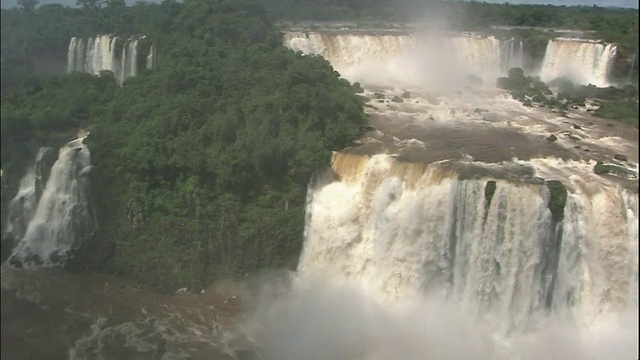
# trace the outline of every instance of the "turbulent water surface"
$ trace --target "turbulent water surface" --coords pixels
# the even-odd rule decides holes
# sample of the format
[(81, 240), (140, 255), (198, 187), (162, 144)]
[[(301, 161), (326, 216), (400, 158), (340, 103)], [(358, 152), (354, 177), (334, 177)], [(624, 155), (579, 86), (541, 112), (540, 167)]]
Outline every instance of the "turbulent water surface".
[[(304, 246), (297, 271), (254, 279), (243, 284), (219, 283), (200, 294), (157, 295), (114, 278), (71, 275), (47, 267), (2, 268), (2, 355), (10, 358), (133, 359), (447, 359), (633, 359), (638, 358), (638, 129), (591, 115), (593, 101), (562, 115), (545, 108), (527, 107), (491, 85), (491, 80), (523, 62), (522, 43), (463, 34), (439, 38), (384, 32), (298, 32), (285, 33), (285, 45), (308, 55), (323, 55), (346, 79), (362, 82), (371, 127), (357, 144), (334, 154), (331, 168), (318, 172), (309, 183)], [(539, 73), (544, 79), (564, 75), (577, 81), (606, 85), (607, 64), (615, 53), (614, 46), (560, 39), (550, 43)], [(77, 177), (57, 178), (55, 166), (41, 196), (32, 173), (25, 175), (24, 207), (16, 206), (23, 229), (43, 227), (39, 207), (48, 199), (47, 190), (61, 195)], [(594, 175), (594, 165), (600, 160), (627, 169), (624, 176)], [(56, 237), (41, 236), (26, 243), (34, 254)], [(58, 206), (48, 214), (64, 214), (67, 208)], [(483, 79), (485, 86), (469, 79), (470, 73)], [(62, 150), (58, 162), (71, 167)], [(19, 238), (30, 239), (28, 230), (21, 230)], [(16, 255), (22, 254), (27, 245), (17, 246)], [(566, 192), (555, 187), (561, 181)]]

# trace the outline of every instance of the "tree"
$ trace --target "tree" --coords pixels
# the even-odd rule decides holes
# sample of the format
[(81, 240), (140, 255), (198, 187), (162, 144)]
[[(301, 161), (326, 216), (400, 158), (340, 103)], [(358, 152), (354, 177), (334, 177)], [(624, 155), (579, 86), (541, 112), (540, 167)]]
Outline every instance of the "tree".
[(39, 3), (39, 1), (37, 0), (18, 0), (17, 2), (19, 9), (25, 12), (30, 13), (34, 12), (34, 11)]
[(77, 1), (76, 5), (81, 8), (87, 10), (96, 10), (102, 7), (104, 0), (77, 0)]

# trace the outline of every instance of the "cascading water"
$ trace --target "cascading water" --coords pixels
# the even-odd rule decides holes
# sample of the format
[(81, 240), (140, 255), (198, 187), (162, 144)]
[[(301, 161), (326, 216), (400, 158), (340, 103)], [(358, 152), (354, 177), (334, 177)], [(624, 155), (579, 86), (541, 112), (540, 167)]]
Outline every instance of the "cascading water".
[(57, 160), (52, 167), (50, 176), (42, 190), (36, 174), (31, 170), (21, 182), (21, 190), (12, 202), (9, 218), (9, 228), (18, 242), (9, 261), (13, 263), (36, 264), (51, 266), (62, 264), (66, 260), (67, 252), (92, 233), (96, 225), (95, 217), (90, 202), (89, 182), (87, 175), (91, 167), (89, 149), (83, 144), (84, 136), (70, 142), (61, 148)]
[(156, 50), (154, 46), (152, 46), (149, 50), (149, 54), (147, 55), (146, 62), (146, 68), (149, 69), (153, 68), (155, 64), (156, 58)]
[[(468, 36), (425, 36), (400, 33), (365, 34), (324, 31), (326, 32), (285, 32), (284, 41), (285, 46), (305, 54), (315, 54), (323, 56), (342, 74), (354, 81), (365, 81), (370, 80), (371, 69), (389, 73), (395, 80), (400, 79), (412, 85), (429, 85), (429, 77), (437, 73), (443, 73), (443, 78), (438, 83), (454, 81), (454, 77), (462, 73), (473, 74), (492, 84), (496, 77), (506, 75), (509, 68), (516, 67), (524, 67), (523, 50), (523, 42), (514, 39), (499, 40), (493, 37)], [(608, 75), (610, 66), (616, 59), (616, 44), (602, 44), (590, 41), (571, 39), (549, 40), (539, 74), (543, 81), (550, 81), (560, 77), (566, 77), (578, 84), (593, 84), (600, 87), (609, 86)]]
[(549, 41), (542, 64), (540, 72), (540, 76), (543, 81), (550, 81), (561, 77), (565, 77), (578, 84), (591, 84), (601, 87), (605, 87), (609, 86), (608, 77), (608, 73), (610, 66), (615, 59), (616, 53), (616, 45), (612, 44), (601, 44), (593, 42), (584, 41), (580, 41), (572, 39), (556, 39)]
[(500, 41), (501, 67), (501, 73), (504, 74), (508, 73), (508, 70), (515, 67), (524, 67), (524, 46), (522, 41), (511, 39), (507, 40)]
[(492, 83), (499, 75), (505, 75), (510, 67), (523, 67), (522, 42), (514, 40), (499, 40), (493, 37), (465, 36), (432, 36), (410, 35), (403, 33), (364, 34), (360, 33), (346, 34), (338, 32), (291, 32), (284, 35), (284, 45), (305, 54), (314, 54), (323, 56), (342, 74), (353, 81), (371, 82), (371, 73), (378, 73), (378, 76), (386, 76), (387, 81), (400, 79), (404, 82), (415, 86), (434, 85), (442, 85), (464, 79), (468, 75), (474, 75)]
[(550, 310), (551, 302), (554, 311), (571, 310), (577, 321), (588, 325), (609, 309), (622, 309), (635, 301), (628, 295), (637, 293), (637, 271), (630, 271), (638, 261), (637, 244), (637, 196), (616, 189), (596, 188), (588, 194), (578, 191), (568, 195), (558, 263), (553, 265), (552, 250), (557, 246), (551, 213), (548, 207), (550, 192), (544, 184), (520, 184), (498, 181), (491, 197), (486, 195), (487, 180), (458, 180), (455, 173), (430, 165), (401, 163), (386, 155), (367, 157), (336, 154), (333, 167), (336, 177), (315, 182), (310, 189), (305, 247), (299, 263), (299, 272), (319, 272), (331, 279), (351, 279), (363, 283), (383, 301), (393, 301), (426, 293), (440, 292), (459, 303), (466, 313), (507, 333), (524, 330), (535, 324), (535, 319)]
[[(309, 184), (304, 248), (292, 289), (257, 314), (258, 331), (251, 332), (263, 347), (268, 359), (325, 358), (366, 359), (400, 358), (405, 359), (512, 359), (565, 358), (598, 359), (604, 356), (632, 356), (637, 312), (637, 194), (593, 183), (580, 187), (572, 182), (561, 219), (551, 209), (552, 190), (543, 179), (520, 182), (477, 178), (463, 180), (445, 164), (404, 163), (389, 155), (364, 156), (335, 153), (331, 171), (320, 174)], [(601, 329), (613, 315), (623, 312), (623, 324)]]
[(68, 72), (79, 71), (97, 75), (100, 71), (108, 70), (113, 72), (118, 84), (122, 84), (125, 79), (131, 76), (136, 76), (141, 69), (138, 67), (142, 66), (147, 69), (153, 68), (155, 61), (155, 48), (152, 44), (148, 50), (146, 58), (142, 60), (138, 59), (139, 38), (133, 37), (121, 42), (119, 37), (110, 35), (99, 35), (90, 38), (85, 41), (75, 37), (71, 39), (68, 52)]
[(14, 240), (19, 240), (23, 238), (26, 232), (27, 228), (35, 213), (39, 199), (41, 198), (44, 186), (42, 163), (43, 157), (52, 149), (48, 148), (40, 148), (33, 165), (29, 169), (26, 175), (21, 179), (18, 192), (9, 205), (8, 211), (7, 226), (4, 237), (9, 237)]

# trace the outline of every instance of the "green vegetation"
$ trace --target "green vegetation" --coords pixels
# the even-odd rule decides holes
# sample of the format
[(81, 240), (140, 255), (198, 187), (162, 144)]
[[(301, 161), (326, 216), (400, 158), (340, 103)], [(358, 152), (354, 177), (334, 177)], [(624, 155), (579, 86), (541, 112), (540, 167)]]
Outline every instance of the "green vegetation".
[(496, 181), (492, 180), (486, 182), (484, 194), (485, 194), (485, 210), (486, 212), (489, 208), (496, 189)]
[(634, 176), (633, 172), (621, 166), (611, 164), (607, 164), (599, 160), (594, 167), (594, 173), (599, 175), (603, 175), (608, 174), (617, 176), (621, 177), (625, 177)]
[(503, 89), (509, 90), (513, 98), (521, 101), (526, 105), (530, 106), (532, 102), (543, 103), (548, 100), (547, 96), (553, 94), (544, 82), (540, 81), (538, 77), (525, 76), (524, 71), (520, 68), (511, 68), (508, 73), (508, 77), (501, 77), (497, 79), (496, 87)]
[(556, 224), (563, 220), (564, 212), (564, 208), (566, 203), (567, 195), (567, 191), (564, 185), (560, 181), (554, 180), (546, 181), (546, 185), (549, 191), (550, 196), (549, 198), (548, 207), (551, 213), (553, 223)]
[(638, 119), (639, 115), (638, 110), (638, 103), (637, 99), (627, 99), (625, 100), (618, 100), (602, 101), (600, 106), (594, 113), (594, 115), (604, 118), (617, 120), (634, 126), (638, 129)]
[(609, 87), (605, 88), (599, 88), (593, 85), (586, 85), (576, 86), (570, 81), (566, 79), (557, 79), (548, 84), (557, 90), (557, 93), (553, 93), (547, 85), (536, 77), (526, 76), (521, 68), (513, 68), (509, 70), (508, 77), (497, 78), (497, 87), (508, 90), (514, 99), (521, 101), (526, 106), (536, 106), (552, 108), (558, 111), (561, 115), (566, 116), (566, 111), (570, 108), (585, 107), (587, 99), (594, 99), (600, 106), (595, 110), (594, 115), (603, 118), (617, 120), (638, 127), (638, 92), (637, 87), (629, 85), (622, 88)]
[(170, 23), (171, 36), (156, 39), (163, 44), (161, 61), (156, 68), (126, 80), (120, 89), (109, 71), (98, 77), (80, 73), (54, 77), (36, 77), (2, 95), (2, 169), (26, 162), (27, 155), (11, 148), (14, 144), (31, 149), (44, 143), (56, 147), (72, 138), (77, 129), (87, 129), (92, 133), (87, 139), (95, 166), (91, 176), (100, 225), (93, 239), (80, 249), (68, 268), (79, 270), (104, 270), (133, 278), (164, 292), (183, 287), (200, 289), (222, 276), (237, 277), (268, 267), (295, 267), (301, 247), (307, 182), (315, 170), (329, 165), (331, 151), (347, 147), (364, 128), (363, 102), (346, 79), (340, 79), (325, 59), (298, 55), (282, 46), (280, 37), (261, 8), (250, 4), (191, 0), (179, 5), (175, 14), (172, 2), (147, 6), (174, 14)]
[[(359, 27), (380, 28), (394, 27), (388, 23), (409, 22), (421, 24), (429, 28), (443, 28), (447, 30), (466, 31), (474, 31), (523, 41), (525, 56), (525, 68), (531, 68), (542, 60), (549, 39), (564, 35), (552, 29), (578, 30), (584, 31), (583, 36), (620, 44), (618, 51), (620, 56), (633, 62), (634, 73), (631, 78), (638, 79), (638, 59), (632, 55), (638, 53), (638, 9), (605, 8), (596, 6), (572, 6), (496, 4), (474, 1), (429, 0), (425, 1), (413, 0), (263, 0), (264, 5), (275, 19), (285, 22), (297, 22), (303, 20), (326, 21), (350, 21)], [(508, 30), (498, 27), (512, 27)]]

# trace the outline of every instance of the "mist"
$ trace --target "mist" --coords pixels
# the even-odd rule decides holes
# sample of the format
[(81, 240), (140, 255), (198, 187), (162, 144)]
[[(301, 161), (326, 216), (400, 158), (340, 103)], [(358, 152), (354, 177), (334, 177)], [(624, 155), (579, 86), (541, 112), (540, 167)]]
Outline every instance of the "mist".
[(638, 316), (637, 309), (612, 317), (599, 326), (580, 331), (569, 316), (560, 321), (558, 317), (542, 319), (535, 329), (500, 337), (486, 325), (463, 313), (454, 301), (433, 296), (421, 297), (386, 303), (378, 301), (357, 283), (330, 283), (317, 277), (299, 274), (289, 288), (279, 293), (263, 293), (252, 316), (243, 324), (243, 329), (257, 345), (259, 355), (267, 360), (322, 359), (361, 359), (365, 360), (402, 359), (456, 360), (469, 359), (503, 359), (522, 360), (545, 359), (630, 359), (638, 357)]

